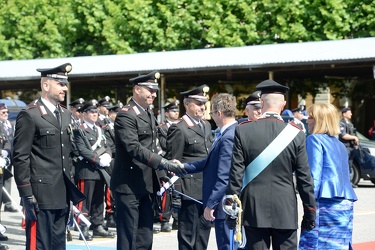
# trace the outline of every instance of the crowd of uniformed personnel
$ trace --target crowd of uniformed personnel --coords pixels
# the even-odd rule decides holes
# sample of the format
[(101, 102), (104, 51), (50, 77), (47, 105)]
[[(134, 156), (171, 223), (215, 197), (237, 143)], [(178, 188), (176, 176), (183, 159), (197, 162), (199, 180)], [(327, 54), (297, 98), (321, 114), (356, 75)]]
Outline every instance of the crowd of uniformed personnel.
[[(202, 189), (205, 178), (215, 187), (215, 178), (205, 175), (205, 171), (186, 171), (184, 165), (211, 157), (211, 147), (233, 121), (226, 122), (235, 110), (230, 104), (236, 98), (225, 95), (215, 96), (214, 109), (210, 114), (217, 124), (221, 124), (217, 131), (219, 135), (215, 140), (210, 123), (204, 119), (209, 88), (203, 85), (180, 93), (186, 113), (179, 117), (179, 101), (171, 100), (162, 107), (165, 111), (165, 121), (159, 124), (151, 108), (159, 87), (160, 73), (156, 71), (129, 79), (133, 86), (133, 95), (126, 105), (107, 96), (99, 100), (79, 98), (69, 103), (70, 110), (60, 105), (67, 91), (68, 75), (73, 66), (67, 63), (54, 68), (37, 69), (41, 74), (42, 96), (17, 116), (13, 149), (15, 179), (25, 213), (26, 249), (61, 250), (67, 246), (65, 241), (68, 221), (76, 220), (80, 234), (79, 239), (90, 242), (94, 237), (111, 238), (117, 237), (117, 249), (152, 249), (155, 216), (161, 223), (161, 231), (168, 232), (178, 228), (178, 249), (206, 249), (214, 217), (219, 213), (222, 225), (217, 228), (217, 238), (224, 237), (217, 242), (219, 249), (236, 249), (234, 245), (229, 246), (230, 218), (228, 225), (222, 222), (221, 200), (213, 199), (207, 189), (202, 200)], [(272, 206), (276, 217), (281, 216), (272, 237), (281, 241), (287, 239), (287, 246), (295, 246), (296, 215), (295, 206), (278, 203), (276, 199), (296, 196), (289, 187), (294, 185), (288, 177), (292, 169), (296, 171), (305, 210), (305, 230), (311, 230), (315, 216), (315, 203), (313, 197), (313, 187), (304, 152), (296, 154), (294, 147), (293, 154), (285, 153), (279, 164), (284, 166), (279, 176), (263, 176), (265, 184), (252, 183), (247, 187), (257, 188), (268, 187), (257, 194), (246, 188), (245, 206), (257, 204), (257, 198), (270, 191), (271, 179), (287, 180), (275, 196), (264, 199), (264, 212)], [(249, 138), (248, 124), (261, 118), (266, 121), (255, 135), (261, 142), (265, 137), (270, 143), (273, 138), (264, 135), (268, 127), (276, 134), (285, 126), (279, 122), (281, 116), (271, 108), (280, 99), (277, 95), (285, 93), (287, 88), (273, 81), (269, 80), (260, 84), (258, 89), (245, 100), (247, 118), (238, 122), (242, 128), (235, 131), (245, 140), (234, 142), (237, 148), (233, 157), (231, 173), (229, 165), (217, 182), (223, 187), (229, 186), (227, 192), (238, 193), (242, 180), (241, 171), (235, 173), (235, 168), (240, 169), (253, 156), (246, 153), (246, 147), (257, 153), (259, 145)], [(245, 223), (253, 239), (258, 240), (271, 232), (254, 230), (260, 225), (273, 226), (272, 218), (262, 218), (249, 212), (245, 217)], [(160, 197), (155, 193), (175, 175), (181, 177), (172, 185), (175, 192), (167, 191)], [(270, 110), (266, 115), (261, 113), (261, 94), (276, 95), (273, 100), (267, 100)], [(87, 225), (84, 220), (71, 210), (73, 204), (92, 225)], [(2, 155), (12, 153), (4, 143), (1, 148)], [(301, 132), (294, 143), (304, 143), (304, 137)], [(288, 235), (282, 235), (281, 229), (290, 230)], [(222, 152), (216, 151), (214, 157), (221, 157)], [(285, 209), (282, 215), (275, 208)], [(173, 226), (168, 222), (173, 214)], [(288, 218), (286, 209), (293, 212)], [(225, 190), (221, 188), (219, 194), (224, 195)], [(0, 250), (8, 248), (0, 244)], [(225, 155), (233, 156), (230, 150)], [(168, 207), (173, 207), (174, 214)], [(235, 134), (232, 128), (231, 137)], [(0, 133), (5, 134), (1, 127)]]

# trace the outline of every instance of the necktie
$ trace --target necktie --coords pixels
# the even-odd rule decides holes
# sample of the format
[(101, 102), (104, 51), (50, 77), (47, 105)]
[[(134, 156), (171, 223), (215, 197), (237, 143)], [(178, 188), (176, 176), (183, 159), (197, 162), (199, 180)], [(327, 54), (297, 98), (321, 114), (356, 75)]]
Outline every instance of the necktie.
[(216, 144), (221, 135), (221, 132), (219, 132), (216, 136), (214, 141), (212, 145), (212, 147)]
[(57, 120), (61, 128), (61, 119), (60, 112), (58, 106), (57, 106), (54, 112)]
[(201, 129), (204, 136), (205, 134), (205, 130), (203, 125), (201, 121), (199, 123), (198, 121), (198, 125)]

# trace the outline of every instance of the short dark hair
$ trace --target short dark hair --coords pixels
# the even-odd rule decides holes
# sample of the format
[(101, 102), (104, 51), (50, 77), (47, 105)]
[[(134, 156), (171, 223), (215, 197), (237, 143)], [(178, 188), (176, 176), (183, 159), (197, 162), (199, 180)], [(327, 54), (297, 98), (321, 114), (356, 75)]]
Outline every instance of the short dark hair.
[(223, 113), (225, 117), (235, 117), (236, 113), (236, 97), (230, 94), (226, 93), (217, 93), (212, 97), (211, 101), (212, 109), (213, 111), (217, 111), (219, 110)]

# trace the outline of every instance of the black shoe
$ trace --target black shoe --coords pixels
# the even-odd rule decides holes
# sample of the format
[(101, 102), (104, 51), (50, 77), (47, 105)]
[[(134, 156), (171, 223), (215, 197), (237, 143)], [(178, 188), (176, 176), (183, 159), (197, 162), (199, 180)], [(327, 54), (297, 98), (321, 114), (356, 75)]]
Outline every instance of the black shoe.
[(153, 228), (153, 234), (157, 234), (160, 233), (160, 228), (154, 227)]
[(167, 222), (162, 222), (161, 225), (161, 232), (171, 232), (172, 228), (170, 224)]
[(90, 234), (88, 229), (87, 226), (80, 226), (80, 227), (82, 234), (80, 233), (79, 240), (83, 240), (83, 239), (82, 235), (83, 235), (86, 241), (92, 241), (92, 235)]
[(116, 223), (114, 219), (112, 218), (113, 219), (108, 219), (106, 223), (106, 227), (109, 228), (109, 227), (114, 228), (116, 228)]
[(115, 236), (116, 235), (111, 232), (107, 231), (106, 231), (102, 225), (101, 225), (94, 227), (93, 232), (93, 237), (96, 238), (100, 237), (105, 238), (114, 238)]
[(0, 250), (6, 250), (10, 248), (6, 245), (4, 245), (0, 244)]
[(19, 211), (12, 206), (4, 206), (4, 211), (11, 212), (16, 212)]
[(172, 230), (178, 230), (178, 220), (174, 219), (172, 225)]
[(8, 241), (8, 237), (4, 235), (1, 233), (0, 234), (0, 241)]

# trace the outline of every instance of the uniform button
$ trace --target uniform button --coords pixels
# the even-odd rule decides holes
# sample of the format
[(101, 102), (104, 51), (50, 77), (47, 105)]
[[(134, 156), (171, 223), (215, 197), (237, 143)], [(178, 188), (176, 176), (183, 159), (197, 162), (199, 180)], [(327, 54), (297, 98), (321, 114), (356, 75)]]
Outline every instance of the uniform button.
[(62, 155), (62, 159), (65, 159), (64, 155), (63, 157)]
[(193, 177), (193, 175), (190, 175), (190, 177)]
[(65, 172), (65, 168), (63, 168), (64, 173)]
[(198, 142), (196, 140), (193, 142)]
[(61, 133), (62, 134), (63, 134), (62, 130)]
[(62, 147), (64, 147), (64, 144), (62, 144)]
[(47, 134), (49, 134), (49, 131), (47, 131)]
[(40, 183), (43, 181), (39, 180)]
[(133, 169), (133, 167), (130, 167), (130, 169)]

